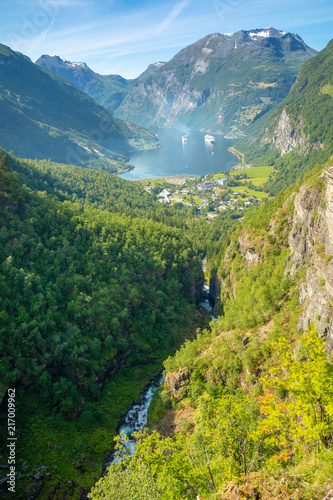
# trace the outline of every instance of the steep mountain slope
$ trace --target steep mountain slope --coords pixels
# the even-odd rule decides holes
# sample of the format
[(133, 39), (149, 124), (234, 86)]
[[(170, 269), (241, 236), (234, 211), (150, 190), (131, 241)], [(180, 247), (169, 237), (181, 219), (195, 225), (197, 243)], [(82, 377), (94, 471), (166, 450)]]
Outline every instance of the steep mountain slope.
[(115, 111), (119, 106), (126, 96), (138, 82), (140, 80), (150, 76), (165, 63), (163, 62), (158, 62), (150, 64), (144, 72), (135, 79), (126, 79), (118, 75), (103, 75), (96, 73), (92, 70), (83, 62), (71, 62), (59, 56), (42, 55), (36, 62), (36, 64), (43, 67), (64, 78), (89, 95), (97, 102), (111, 111)]
[(151, 76), (159, 69), (167, 63), (160, 61), (155, 63), (149, 64), (149, 65), (145, 71), (139, 75), (138, 80), (142, 80), (146, 78), (147, 77)]
[(275, 164), (278, 171), (275, 178), (267, 187), (275, 193), (282, 188), (295, 181), (311, 169), (316, 162), (321, 163), (327, 160), (333, 153), (333, 130), (331, 125), (333, 120), (333, 39), (319, 54), (305, 64), (301, 69), (297, 79), (289, 94), (272, 115), (268, 123), (251, 132), (247, 138), (238, 142), (237, 146), (246, 156), (246, 161), (256, 164)]
[[(121, 416), (153, 374), (161, 370), (161, 358), (181, 340), (200, 318), (195, 309), (196, 291), (200, 292), (203, 281), (201, 266), (186, 235), (180, 230), (144, 217), (144, 212), (154, 211), (157, 201), (140, 187), (104, 172), (69, 167), (62, 175), (58, 175), (57, 166), (46, 162), (50, 169), (34, 168), (34, 161), (21, 160), (10, 157), (10, 162), (28, 181), (30, 188), (20, 185), (16, 174), (9, 169), (6, 155), (0, 154), (0, 287), (1, 295), (0, 318), (0, 386), (2, 399), (9, 385), (21, 393), (16, 425), (20, 430), (20, 445), (17, 451), (17, 468), (23, 476), (17, 483), (16, 498), (35, 498), (32, 491), (41, 491), (40, 498), (79, 498), (91, 484), (93, 476), (99, 477), (104, 453), (112, 447), (112, 435)], [(82, 194), (75, 204), (66, 199), (65, 185)], [(104, 205), (92, 199), (92, 189), (100, 188), (100, 197), (109, 203)], [(0, 479), (1, 496), (11, 498), (4, 480), (5, 472)], [(6, 456), (4, 426), (1, 426), (1, 457)], [(81, 189), (86, 176), (94, 186), (86, 193)], [(51, 185), (64, 202), (49, 194)], [(6, 398), (0, 409), (1, 419), (5, 414)], [(135, 208), (141, 210), (141, 217), (133, 217)], [(125, 215), (126, 205), (134, 211)], [(34, 179), (38, 189), (33, 190)]]
[(300, 190), (295, 186), (247, 214), (237, 230), (231, 237), (231, 243), (214, 264), (222, 284), (220, 317), (192, 341), (186, 341), (174, 356), (165, 361), (166, 374), (163, 389), (155, 400), (151, 418), (166, 415), (151, 431), (141, 433), (134, 457), (125, 457), (125, 463), (112, 465), (109, 475), (102, 479), (92, 491), (92, 499), (99, 500), (100, 493), (115, 500), (130, 500), (136, 493), (139, 498), (148, 487), (152, 499), (169, 500), (202, 498), (206, 500), (233, 500), (246, 499), (269, 500), (276, 498), (287, 500), (304, 499), (322, 500), (331, 498), (333, 470), (333, 365), (331, 359), (333, 345), (332, 316), (333, 308), (332, 219), (333, 197), (332, 185), (333, 161), (317, 167)]
[(32, 63), (29, 58), (0, 44), (0, 145), (8, 150), (12, 150), (20, 156), (34, 158), (49, 158), (66, 163), (89, 166), (114, 171), (126, 167), (126, 159), (120, 154), (126, 154), (130, 148), (156, 147), (158, 142), (150, 133), (135, 126), (114, 118), (111, 112), (96, 104), (92, 99), (62, 78), (47, 70)]
[(117, 116), (146, 127), (186, 125), (191, 128), (208, 130), (234, 136), (242, 135), (249, 124), (268, 111), (277, 106), (288, 93), (302, 64), (315, 55), (316, 51), (307, 47), (301, 38), (296, 35), (269, 28), (264, 30), (242, 31), (231, 34), (211, 34), (182, 50), (153, 74), (140, 81), (126, 97), (116, 112)]
[(132, 88), (137, 80), (127, 80), (118, 75), (101, 75), (93, 71), (84, 63), (67, 61), (61, 57), (57, 56), (42, 55), (36, 62), (37, 65), (44, 67), (56, 74), (66, 79), (72, 83), (77, 87), (88, 94), (97, 102), (108, 109), (115, 111), (127, 94)]

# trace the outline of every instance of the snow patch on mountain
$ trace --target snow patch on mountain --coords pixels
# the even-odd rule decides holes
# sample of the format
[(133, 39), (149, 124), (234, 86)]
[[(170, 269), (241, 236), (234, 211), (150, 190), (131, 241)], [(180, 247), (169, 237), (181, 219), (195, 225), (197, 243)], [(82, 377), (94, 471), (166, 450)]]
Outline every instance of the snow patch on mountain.
[(269, 37), (269, 31), (263, 31), (259, 32), (250, 32), (248, 33), (250, 37), (254, 38), (261, 37)]

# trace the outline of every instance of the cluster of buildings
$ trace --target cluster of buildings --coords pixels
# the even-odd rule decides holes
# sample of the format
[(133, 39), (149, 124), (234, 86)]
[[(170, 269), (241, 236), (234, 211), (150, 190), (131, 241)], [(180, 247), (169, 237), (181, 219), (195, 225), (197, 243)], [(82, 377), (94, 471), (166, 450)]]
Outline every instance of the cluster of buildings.
[(255, 203), (258, 203), (258, 199), (253, 196), (248, 197), (246, 201), (241, 200), (239, 199), (240, 193), (235, 191), (228, 196), (228, 198), (220, 199), (218, 191), (202, 194), (195, 193), (195, 191), (204, 192), (216, 187), (225, 185), (229, 181), (227, 177), (216, 180), (209, 180), (196, 184), (192, 188), (184, 186), (185, 187), (180, 187), (175, 191), (171, 189), (171, 192), (164, 188), (158, 195), (158, 202), (163, 203), (172, 204), (172, 196), (174, 201), (182, 202), (187, 205), (193, 205), (193, 202), (189, 203), (176, 196), (187, 196), (189, 195), (195, 197), (200, 198), (202, 203), (198, 208), (199, 210), (210, 203), (214, 205), (214, 211), (207, 212), (207, 217), (208, 221), (213, 219), (217, 216), (219, 212), (229, 209), (234, 210), (241, 210)]
[[(224, 201), (218, 206), (218, 210), (226, 210), (229, 208), (233, 210), (236, 209), (240, 210), (244, 210), (244, 208), (252, 205), (253, 204), (258, 202), (257, 198), (255, 197), (250, 197), (248, 201), (243, 202), (243, 203), (244, 207), (240, 205), (235, 204), (235, 200), (232, 199)], [(233, 193), (237, 196), (238, 194), (237, 192)]]
[(215, 187), (224, 185), (227, 181), (227, 178), (222, 178), (215, 181), (207, 181), (197, 184), (197, 186), (196, 186), (199, 191), (205, 191), (207, 190)]

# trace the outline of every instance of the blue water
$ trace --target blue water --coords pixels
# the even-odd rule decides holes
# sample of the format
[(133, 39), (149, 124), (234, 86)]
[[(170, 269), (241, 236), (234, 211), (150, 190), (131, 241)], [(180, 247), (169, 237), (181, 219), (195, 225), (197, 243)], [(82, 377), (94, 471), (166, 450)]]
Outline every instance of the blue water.
[(135, 167), (132, 171), (120, 175), (125, 179), (132, 180), (179, 175), (194, 175), (198, 176), (223, 171), (229, 171), (232, 167), (238, 163), (237, 158), (228, 151), (228, 147), (232, 146), (235, 141), (225, 139), (223, 136), (213, 134), (215, 138), (215, 144), (207, 144), (204, 140), (205, 133), (196, 131), (187, 131), (186, 133), (188, 140), (187, 144), (182, 144), (182, 135), (186, 135), (184, 131), (175, 129), (159, 129), (155, 131), (163, 146), (160, 149), (141, 151), (130, 154), (129, 159), (129, 163)]

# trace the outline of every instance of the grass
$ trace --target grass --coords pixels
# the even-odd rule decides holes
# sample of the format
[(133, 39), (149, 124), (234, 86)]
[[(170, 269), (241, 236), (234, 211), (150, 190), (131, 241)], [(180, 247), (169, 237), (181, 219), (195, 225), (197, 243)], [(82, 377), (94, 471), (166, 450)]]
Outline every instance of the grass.
[(157, 179), (152, 179), (148, 181), (149, 180), (142, 179), (135, 181), (141, 184), (149, 186), (149, 185), (153, 186), (165, 184), (165, 182), (166, 182), (164, 178), (155, 178)]
[(331, 96), (332, 98), (333, 96), (333, 85), (327, 84), (325, 85), (321, 88), (321, 93), (323, 94), (327, 94)]
[(322, 498), (333, 486), (333, 455), (332, 450), (326, 450), (322, 449), (319, 453), (315, 450), (313, 450), (302, 459), (288, 471), (291, 476), (302, 478), (302, 483), (307, 484), (306, 490), (304, 496), (305, 499)]
[(226, 172), (219, 172), (221, 173), (217, 173), (213, 175), (211, 179), (209, 178), (211, 180), (217, 180), (222, 178), (226, 178)]
[(238, 170), (234, 173), (239, 174), (246, 174), (248, 178), (248, 180), (252, 180), (253, 184), (255, 185), (254, 180), (260, 179), (262, 180), (262, 184), (266, 182), (268, 179), (269, 175), (273, 173), (274, 169), (274, 167), (270, 166), (262, 166), (258, 167), (253, 167), (246, 169)]
[[(235, 171), (234, 173), (235, 175), (246, 174), (247, 176), (247, 180), (251, 180), (255, 186), (260, 186), (267, 182), (270, 174), (272, 174), (275, 168), (271, 166), (261, 166), (259, 167), (253, 167), (245, 169)], [(225, 172), (221, 172), (213, 175), (212, 179), (217, 180), (226, 176)], [(229, 172), (231, 176), (234, 172)]]
[(261, 177), (259, 178), (254, 178), (243, 180), (240, 181), (242, 182), (246, 182), (246, 180), (251, 180), (252, 184), (257, 187), (258, 186), (262, 186), (268, 179), (269, 178)]
[(200, 206), (202, 202), (203, 201), (199, 198), (195, 196), (181, 195), (177, 195), (177, 198), (182, 199), (185, 203), (189, 203), (196, 206)]
[(236, 186), (229, 188), (234, 192), (245, 193), (249, 196), (254, 196), (260, 199), (267, 197), (268, 197), (268, 193), (264, 193), (266, 192), (252, 190), (245, 186)]

